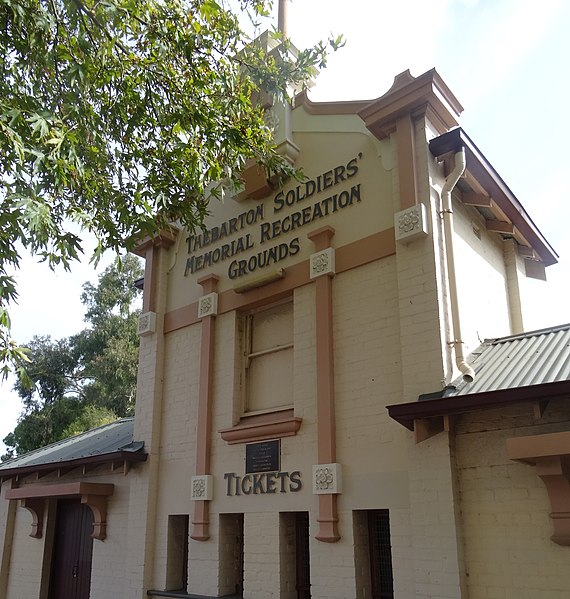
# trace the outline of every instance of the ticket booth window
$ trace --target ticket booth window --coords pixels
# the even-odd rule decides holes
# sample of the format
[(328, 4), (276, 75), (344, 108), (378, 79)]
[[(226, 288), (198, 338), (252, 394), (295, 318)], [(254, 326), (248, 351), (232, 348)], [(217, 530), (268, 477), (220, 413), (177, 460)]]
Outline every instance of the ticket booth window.
[(309, 512), (282, 512), (280, 516), (280, 570), (281, 578), (279, 595), (281, 599), (311, 599), (310, 552)]
[(189, 515), (169, 515), (168, 520), (167, 543), (167, 556), (166, 589), (169, 590), (186, 591), (188, 580), (188, 554), (189, 532)]
[(394, 599), (391, 540), (389, 511), (385, 509), (376, 510), (358, 510), (353, 512), (353, 530), (354, 534), (357, 599)]
[(368, 522), (369, 544), (372, 594), (373, 599), (394, 599), (393, 582), (391, 542), (389, 516), (389, 510), (370, 510), (368, 513)]
[(221, 596), (243, 597), (244, 585), (244, 517), (243, 513), (231, 513), (229, 514), (220, 514), (219, 527), (219, 591)]
[(292, 406), (293, 400), (293, 302), (287, 302), (251, 312), (244, 317), (244, 413), (271, 411)]

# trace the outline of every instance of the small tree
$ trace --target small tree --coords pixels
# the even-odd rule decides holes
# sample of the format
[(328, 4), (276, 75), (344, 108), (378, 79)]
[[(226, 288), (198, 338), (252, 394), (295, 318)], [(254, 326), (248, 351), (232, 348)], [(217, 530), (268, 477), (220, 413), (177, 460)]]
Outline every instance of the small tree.
[(86, 308), (85, 319), (89, 326), (75, 336), (55, 341), (48, 337), (35, 337), (28, 345), (30, 360), (26, 375), (16, 380), (15, 389), (23, 401), (23, 411), (15, 430), (4, 439), (8, 452), (4, 459), (48, 444), (133, 413), (134, 409), (138, 352), (137, 320), (138, 316), (137, 301), (140, 292), (135, 287), (134, 282), (142, 276), (142, 269), (136, 257), (128, 255), (124, 260), (116, 262), (105, 270), (99, 278), (97, 287), (87, 282), (83, 287), (82, 301)]

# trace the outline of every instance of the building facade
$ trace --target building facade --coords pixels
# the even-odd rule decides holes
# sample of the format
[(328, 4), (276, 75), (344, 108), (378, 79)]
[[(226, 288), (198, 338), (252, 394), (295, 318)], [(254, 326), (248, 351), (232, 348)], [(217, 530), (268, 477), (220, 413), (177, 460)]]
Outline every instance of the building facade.
[[(192, 233), (174, 228), (140, 244), (137, 251), (145, 260), (144, 301), (139, 327), (141, 338), (136, 414), (129, 452), (121, 446), (96, 450), (99, 461), (88, 469), (75, 452), (62, 468), (6, 464), (2, 470), (2, 565), (0, 591), (6, 598), (53, 597), (54, 563), (58, 563), (58, 507), (64, 500), (87, 505), (100, 532), (94, 539), (88, 590), (69, 590), (73, 598), (213, 597), (345, 599), (567, 597), (570, 591), (567, 514), (570, 510), (565, 447), (570, 418), (567, 365), (551, 380), (504, 380), (500, 390), (487, 385), (472, 393), (485, 370), (475, 352), (483, 339), (524, 334), (524, 276), (540, 278), (557, 256), (512, 193), (458, 123), (462, 107), (434, 69), (418, 77), (402, 72), (387, 93), (372, 102), (314, 103), (301, 94), (292, 106), (269, 106), (281, 152), (306, 178), (279, 184), (254, 165), (244, 173), (244, 188), (211, 203), (205, 230)], [(532, 464), (559, 459), (555, 498)], [(532, 436), (531, 447), (507, 447), (505, 439)], [(557, 530), (552, 534), (550, 513), (556, 513)], [(562, 356), (564, 344), (548, 355)], [(33, 520), (35, 537), (26, 536)]]

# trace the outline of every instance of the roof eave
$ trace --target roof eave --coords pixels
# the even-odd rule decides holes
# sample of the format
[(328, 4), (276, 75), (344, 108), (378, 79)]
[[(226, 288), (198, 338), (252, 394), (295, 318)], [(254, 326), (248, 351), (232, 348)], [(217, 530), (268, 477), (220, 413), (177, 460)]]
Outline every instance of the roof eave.
[(570, 396), (570, 380), (537, 385), (484, 392), (467, 395), (446, 397), (439, 399), (412, 402), (387, 406), (388, 413), (391, 417), (409, 430), (414, 431), (414, 420), (426, 419), (444, 416), (456, 415), (511, 405), (516, 405), (536, 401), (543, 401)]
[(517, 198), (463, 129), (459, 127), (432, 139), (429, 143), (430, 152), (437, 158), (452, 152), (456, 152), (465, 149), (467, 169), (495, 202), (512, 223), (530, 243), (542, 260), (545, 266), (549, 266), (558, 262), (558, 255), (539, 230)]
[(89, 456), (69, 460), (24, 466), (4, 469), (0, 469), (0, 482), (18, 476), (26, 476), (32, 474), (40, 474), (43, 476), (51, 472), (59, 470), (69, 470), (81, 467), (88, 466), (92, 467), (120, 462), (132, 463), (139, 462), (143, 462), (147, 460), (148, 454), (142, 452), (120, 451), (110, 453), (101, 455)]

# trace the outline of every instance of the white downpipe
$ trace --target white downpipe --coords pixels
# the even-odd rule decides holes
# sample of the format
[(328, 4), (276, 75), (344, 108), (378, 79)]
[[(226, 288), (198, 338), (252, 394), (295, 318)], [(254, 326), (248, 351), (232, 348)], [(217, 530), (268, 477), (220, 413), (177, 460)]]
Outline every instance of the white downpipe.
[(474, 370), (466, 362), (464, 354), (458, 300), (453, 238), (453, 213), (451, 196), (454, 188), (465, 169), (466, 165), (465, 152), (463, 148), (455, 154), (455, 165), (453, 171), (447, 176), (441, 192), (443, 221), (446, 249), (446, 255), (452, 326), (453, 339), (451, 343), (455, 354), (456, 365), (463, 375), (463, 379), (468, 382), (472, 382), (475, 377)]

